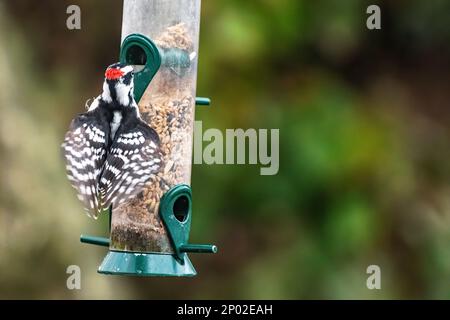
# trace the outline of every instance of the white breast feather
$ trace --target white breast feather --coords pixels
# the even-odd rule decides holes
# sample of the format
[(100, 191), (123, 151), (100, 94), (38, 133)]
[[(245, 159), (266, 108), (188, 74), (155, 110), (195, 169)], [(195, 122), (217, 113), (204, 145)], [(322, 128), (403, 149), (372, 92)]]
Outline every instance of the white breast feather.
[(114, 111), (113, 115), (113, 119), (110, 125), (111, 129), (111, 138), (113, 139), (118, 128), (119, 128), (122, 117), (122, 115), (120, 111)]

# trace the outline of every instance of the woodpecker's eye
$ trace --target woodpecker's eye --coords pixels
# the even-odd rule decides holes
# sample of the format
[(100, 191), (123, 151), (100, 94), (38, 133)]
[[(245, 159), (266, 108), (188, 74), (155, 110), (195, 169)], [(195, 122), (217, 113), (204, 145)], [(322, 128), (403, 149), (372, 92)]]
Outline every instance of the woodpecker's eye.
[(133, 73), (131, 72), (128, 73), (123, 76), (123, 82), (125, 85), (129, 85), (131, 82), (132, 76), (133, 78)]

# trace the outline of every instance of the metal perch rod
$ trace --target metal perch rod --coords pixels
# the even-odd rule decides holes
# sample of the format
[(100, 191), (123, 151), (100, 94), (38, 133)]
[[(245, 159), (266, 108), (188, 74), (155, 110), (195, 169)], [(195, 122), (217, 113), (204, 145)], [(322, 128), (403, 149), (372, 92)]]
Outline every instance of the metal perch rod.
[[(185, 244), (180, 247), (180, 252), (206, 253), (217, 253), (218, 250), (216, 245), (198, 244)], [(94, 236), (84, 235), (80, 235), (80, 242), (84, 243), (102, 246), (109, 247), (110, 243), (110, 239), (108, 238)]]

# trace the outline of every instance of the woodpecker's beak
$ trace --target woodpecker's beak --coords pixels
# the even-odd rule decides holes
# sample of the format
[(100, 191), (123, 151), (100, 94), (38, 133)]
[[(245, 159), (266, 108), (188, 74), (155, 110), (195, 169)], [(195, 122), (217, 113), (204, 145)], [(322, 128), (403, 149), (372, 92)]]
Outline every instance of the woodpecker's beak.
[(137, 73), (143, 70), (145, 66), (146, 65), (131, 65), (131, 66), (133, 69), (133, 73)]

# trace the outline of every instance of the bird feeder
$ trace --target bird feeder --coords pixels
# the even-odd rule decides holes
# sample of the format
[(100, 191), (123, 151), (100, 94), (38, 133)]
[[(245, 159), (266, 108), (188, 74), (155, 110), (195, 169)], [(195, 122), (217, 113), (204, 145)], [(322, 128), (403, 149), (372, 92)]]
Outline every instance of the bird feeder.
[(209, 98), (196, 98), (196, 88), (200, 11), (200, 0), (124, 0), (120, 62), (135, 66), (134, 93), (143, 120), (159, 134), (163, 156), (163, 168), (155, 180), (150, 182), (138, 196), (112, 209), (110, 220), (110, 239), (81, 235), (81, 242), (109, 246), (109, 251), (97, 272), (107, 274), (115, 274), (169, 276), (194, 276), (196, 272), (187, 256), (188, 252), (216, 253), (217, 249), (214, 245), (201, 245), (188, 243), (192, 214), (192, 198), (190, 185), (193, 143), (194, 113), (196, 105), (209, 105)]

